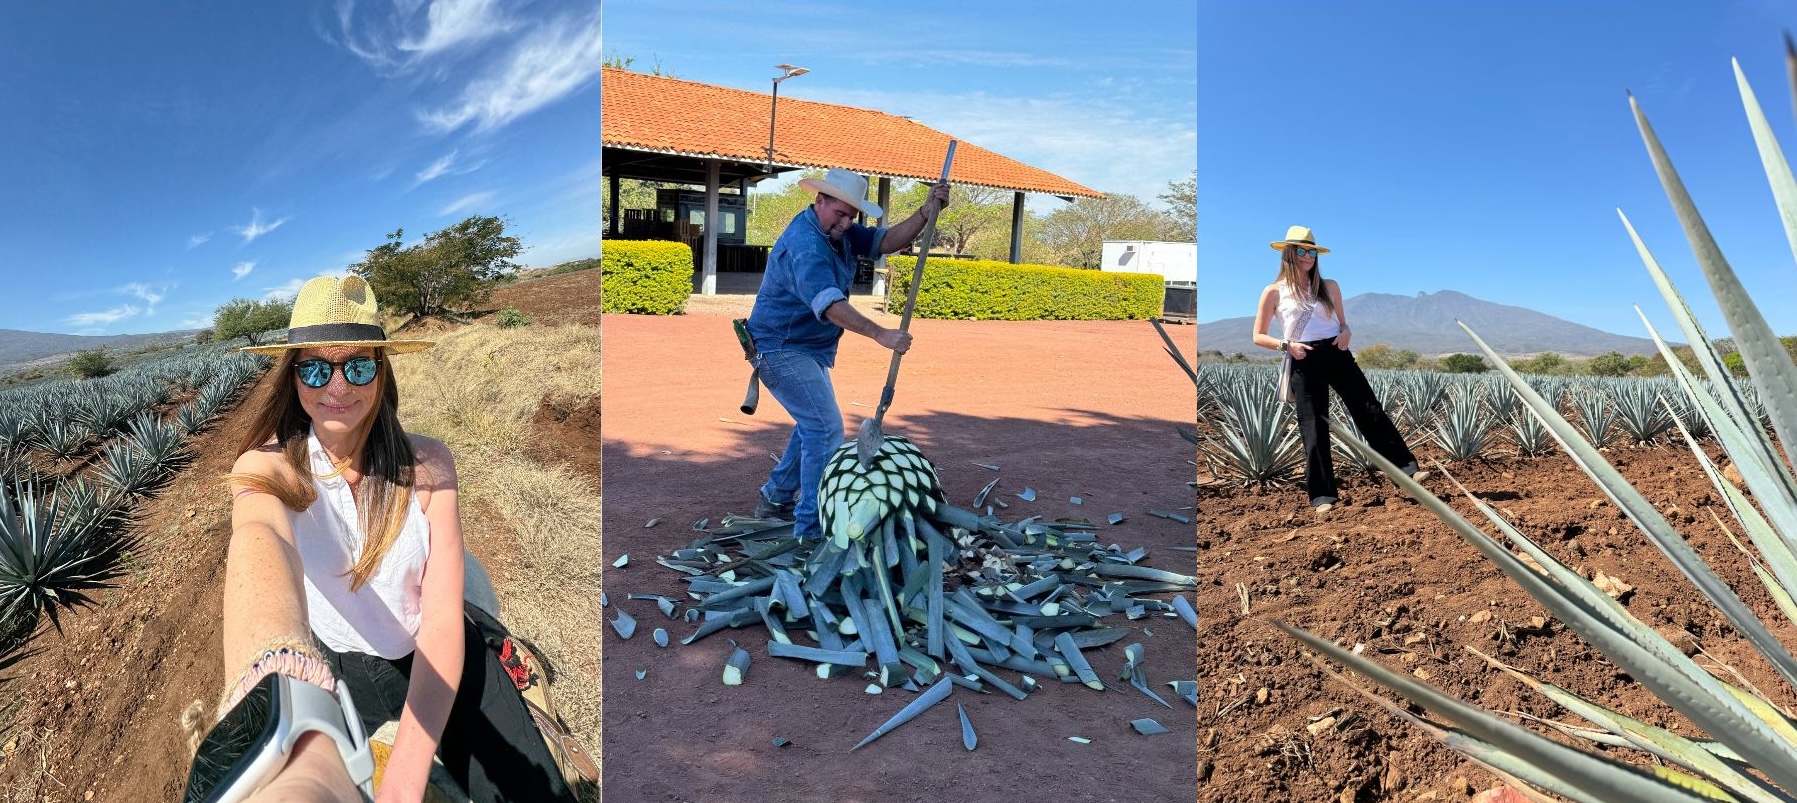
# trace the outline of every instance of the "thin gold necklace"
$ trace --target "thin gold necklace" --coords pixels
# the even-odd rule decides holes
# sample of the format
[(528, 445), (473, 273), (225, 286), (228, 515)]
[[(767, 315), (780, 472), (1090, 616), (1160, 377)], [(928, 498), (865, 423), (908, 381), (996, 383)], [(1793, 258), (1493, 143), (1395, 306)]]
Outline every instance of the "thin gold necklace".
[(321, 449), (332, 464), (334, 470), (327, 474), (321, 475), (319, 479), (329, 479), (339, 477), (350, 466), (354, 459), (354, 456), (344, 459), (340, 462), (332, 459), (328, 451)]

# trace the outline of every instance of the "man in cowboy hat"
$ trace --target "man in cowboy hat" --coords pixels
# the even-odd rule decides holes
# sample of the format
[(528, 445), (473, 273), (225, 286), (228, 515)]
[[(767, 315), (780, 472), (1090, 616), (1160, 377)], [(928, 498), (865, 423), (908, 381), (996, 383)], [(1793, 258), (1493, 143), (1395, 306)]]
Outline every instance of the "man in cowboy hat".
[(919, 212), (892, 227), (869, 227), (853, 222), (858, 213), (879, 219), (883, 210), (867, 200), (867, 179), (841, 168), (829, 170), (822, 179), (801, 179), (800, 187), (816, 194), (814, 203), (795, 217), (774, 245), (747, 326), (756, 351), (755, 364), (762, 382), (794, 419), (796, 426), (780, 459), (758, 494), (757, 517), (795, 518), (795, 534), (802, 538), (822, 538), (817, 511), (817, 488), (830, 453), (843, 442), (843, 422), (830, 379), (838, 341), (845, 330), (871, 338), (886, 348), (903, 353), (911, 346), (911, 334), (875, 323), (847, 302), (857, 258), (900, 252), (921, 234), (927, 220), (948, 204), (949, 184), (935, 183)]

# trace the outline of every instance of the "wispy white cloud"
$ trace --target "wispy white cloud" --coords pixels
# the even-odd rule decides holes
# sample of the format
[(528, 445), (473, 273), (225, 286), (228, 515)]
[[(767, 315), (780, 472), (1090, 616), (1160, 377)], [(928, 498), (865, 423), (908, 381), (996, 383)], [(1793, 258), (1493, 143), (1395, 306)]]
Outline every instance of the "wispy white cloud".
[(430, 4), (426, 17), (426, 26), (423, 31), (395, 43), (397, 50), (409, 52), (420, 58), (451, 49), (456, 46), (475, 43), (510, 30), (516, 25), (502, 16), (497, 3), (492, 0), (437, 0)]
[(519, 24), (503, 15), (503, 5), (495, 0), (433, 0), (427, 4), (411, 0), (395, 0), (386, 14), (375, 11), (359, 14), (354, 0), (339, 0), (335, 5), (337, 34), (324, 33), (324, 38), (342, 47), (379, 71), (396, 73), (408, 71), (422, 62), (443, 54), (465, 50), (472, 46), (515, 29)]
[(439, 214), (443, 216), (451, 216), (487, 203), (494, 197), (495, 193), (491, 191), (482, 191), (463, 196), (442, 209)]
[(208, 232), (203, 234), (189, 236), (188, 244), (188, 248), (192, 249), (207, 242), (211, 239), (212, 233)]
[(288, 301), (293, 299), (307, 280), (295, 278), (282, 285), (265, 289), (264, 300), (275, 301)]
[(272, 222), (264, 222), (259, 208), (253, 208), (252, 220), (244, 226), (231, 228), (241, 236), (246, 244), (278, 228), (291, 218), (284, 217)]
[(195, 315), (183, 319), (179, 325), (185, 329), (195, 329), (206, 328), (212, 326), (214, 322), (214, 317), (207, 315)]
[(234, 276), (234, 281), (240, 280), (252, 272), (256, 265), (255, 261), (240, 262), (231, 269)]
[(431, 129), (446, 133), (470, 124), (479, 132), (495, 130), (582, 87), (596, 77), (603, 62), (599, 18), (596, 13), (584, 19), (566, 17), (546, 23), (523, 35), (493, 70), (468, 84), (457, 101), (445, 107), (420, 111), (419, 118)]
[(473, 172), (484, 166), (485, 160), (469, 164), (457, 164), (457, 158), (460, 150), (453, 150), (448, 154), (444, 155), (415, 175), (414, 187), (446, 175), (461, 175)]
[(135, 298), (143, 302), (145, 306), (143, 311), (146, 316), (153, 316), (156, 310), (156, 306), (164, 299), (169, 288), (166, 286), (153, 288), (149, 285), (141, 282), (131, 282), (116, 289), (117, 293)]
[(104, 311), (78, 313), (68, 316), (66, 322), (74, 326), (88, 327), (109, 325), (119, 321), (135, 317), (140, 311), (136, 306), (129, 304), (124, 304)]

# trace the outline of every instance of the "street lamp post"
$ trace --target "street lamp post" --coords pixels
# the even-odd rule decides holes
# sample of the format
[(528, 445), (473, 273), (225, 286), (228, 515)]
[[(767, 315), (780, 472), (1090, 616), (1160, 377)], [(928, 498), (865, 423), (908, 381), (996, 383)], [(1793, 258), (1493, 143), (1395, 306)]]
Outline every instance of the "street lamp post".
[(788, 64), (775, 65), (776, 69), (782, 70), (783, 74), (772, 79), (772, 106), (770, 110), (770, 120), (769, 143), (767, 150), (767, 171), (771, 174), (773, 170), (775, 130), (775, 122), (777, 115), (778, 86), (784, 80), (808, 73), (808, 69)]

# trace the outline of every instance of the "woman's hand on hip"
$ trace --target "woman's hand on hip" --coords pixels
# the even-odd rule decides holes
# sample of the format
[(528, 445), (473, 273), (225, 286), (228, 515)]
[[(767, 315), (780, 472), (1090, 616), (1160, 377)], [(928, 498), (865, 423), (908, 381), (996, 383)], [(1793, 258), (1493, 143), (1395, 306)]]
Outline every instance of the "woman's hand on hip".
[(1342, 351), (1348, 351), (1351, 338), (1351, 330), (1344, 328), (1333, 341), (1333, 344)]
[(1301, 360), (1305, 358), (1312, 347), (1306, 344), (1298, 342), (1292, 342), (1287, 347), (1287, 353), (1295, 360)]

